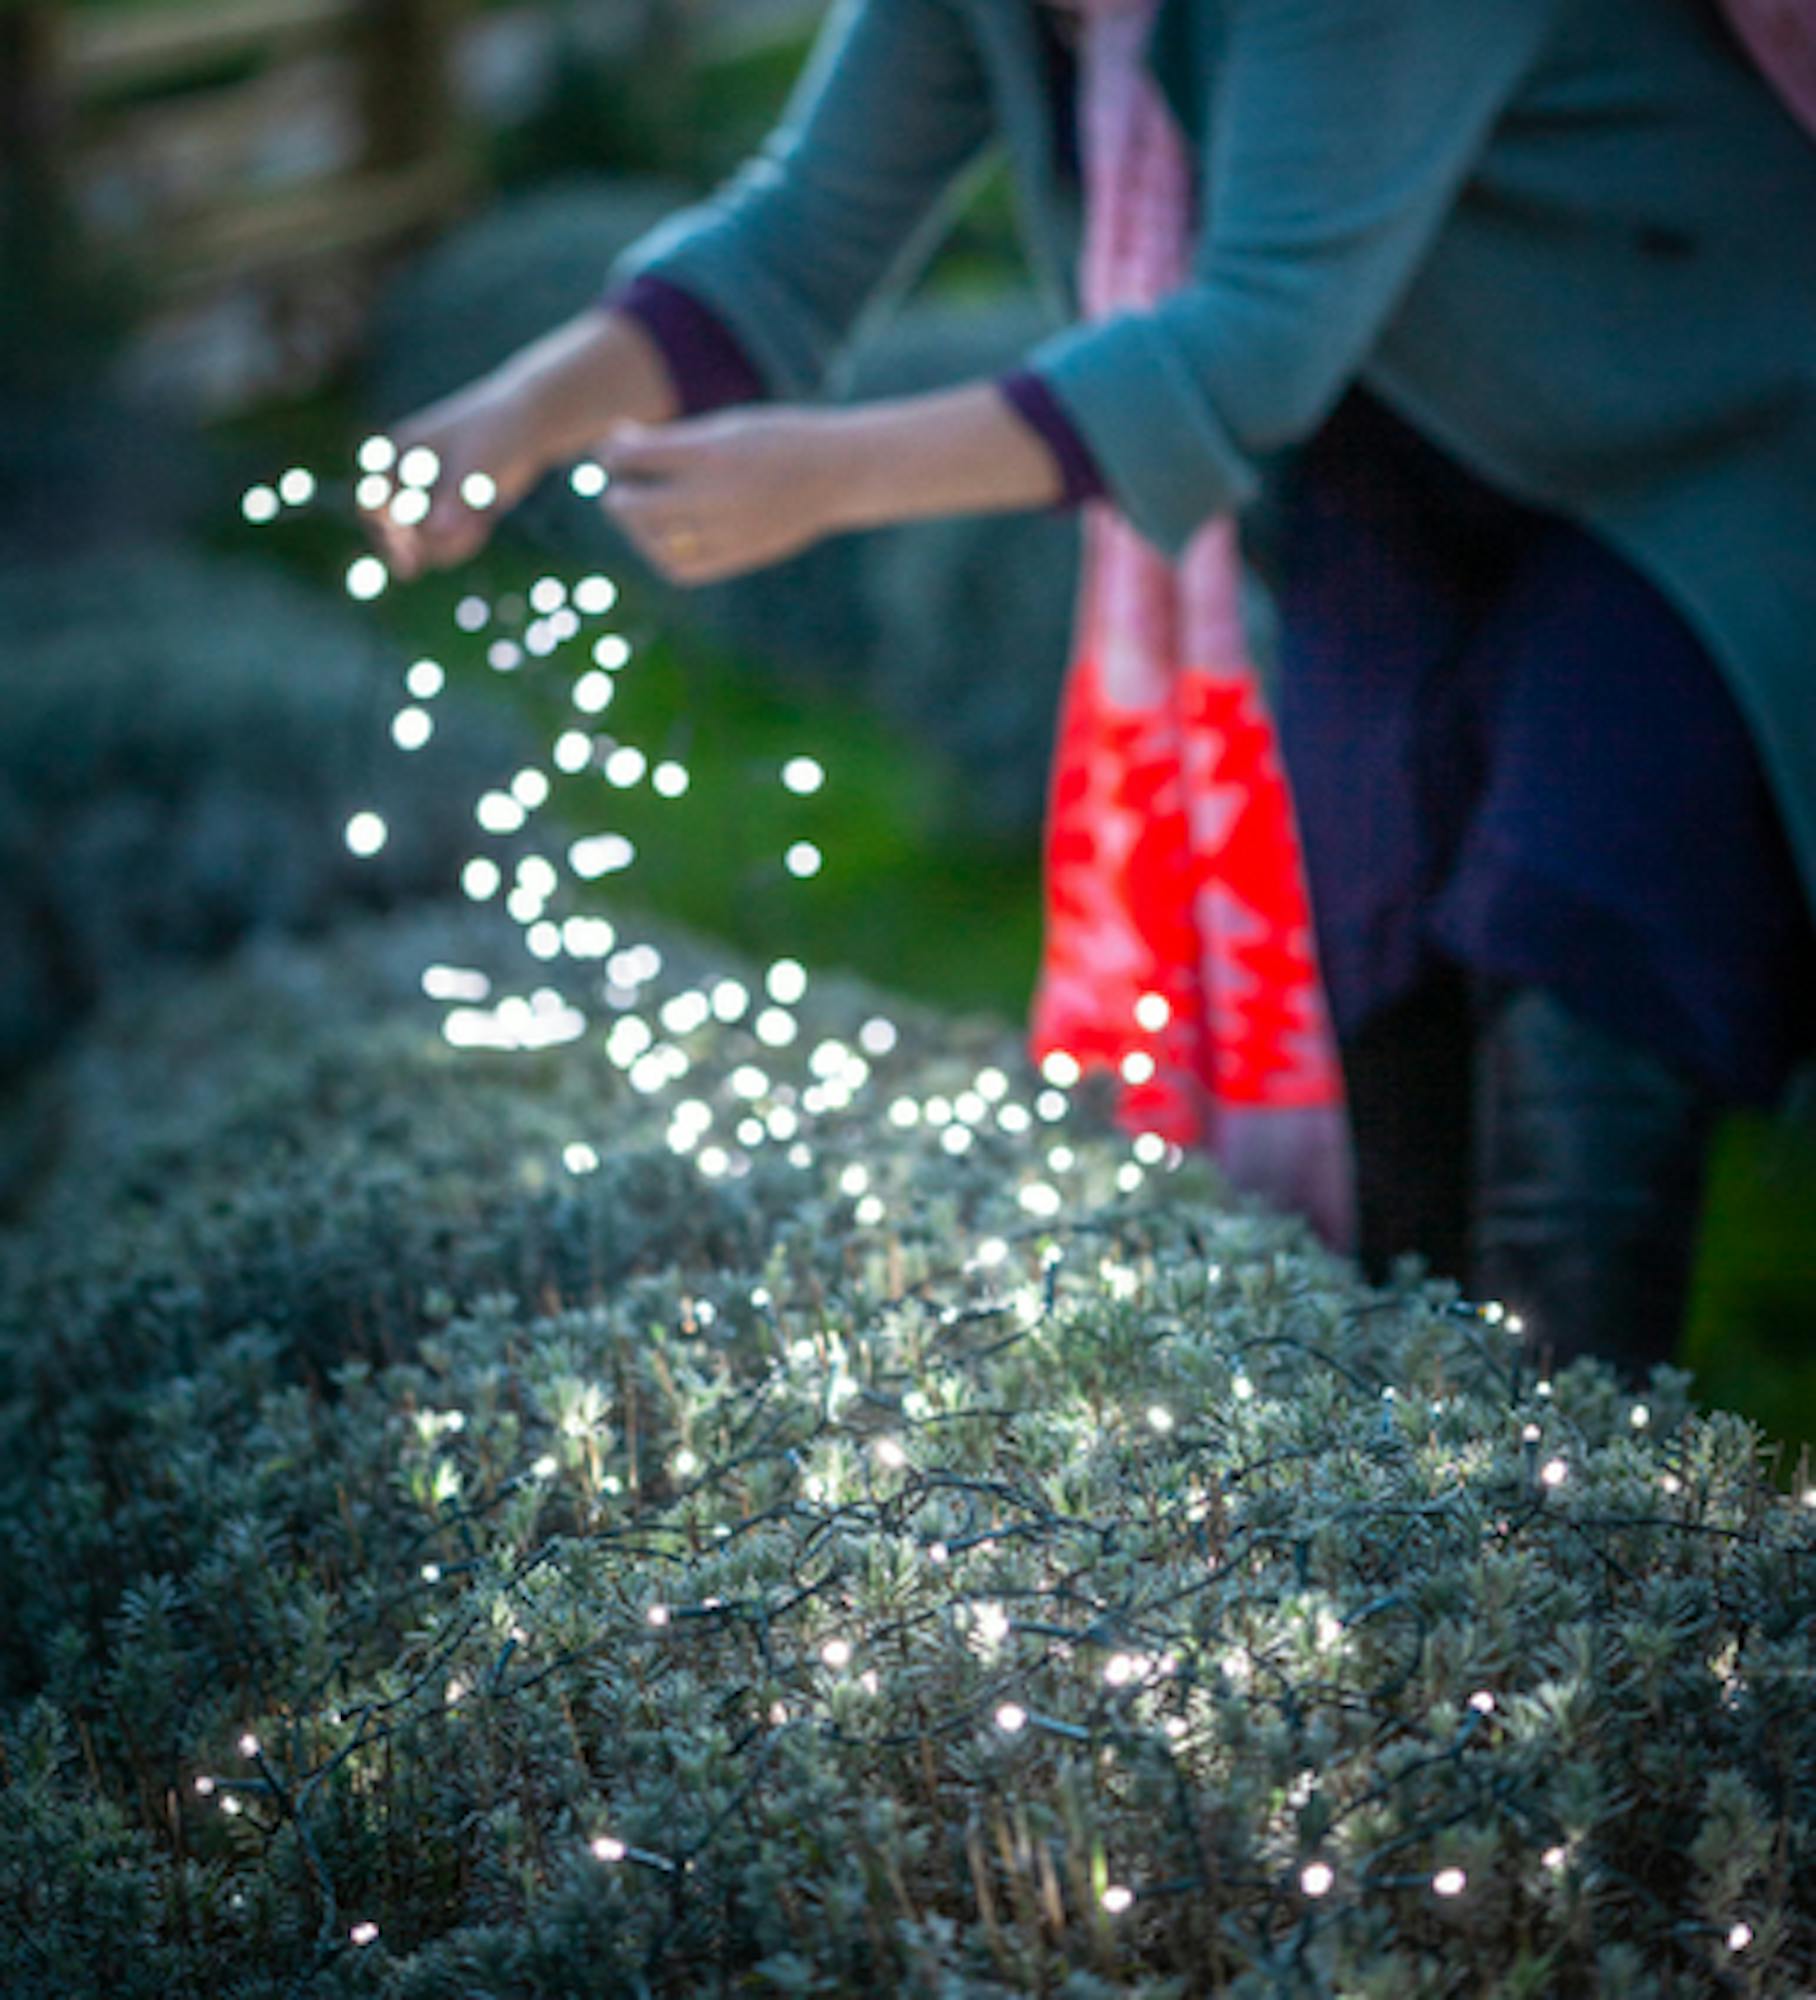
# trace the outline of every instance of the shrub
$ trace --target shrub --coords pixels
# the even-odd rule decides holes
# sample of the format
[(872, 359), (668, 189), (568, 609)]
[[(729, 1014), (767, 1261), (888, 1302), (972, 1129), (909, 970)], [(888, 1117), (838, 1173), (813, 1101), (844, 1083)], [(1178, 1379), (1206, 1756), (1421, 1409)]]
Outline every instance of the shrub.
[[(764, 1993), (1691, 1994), (1788, 1991), (1816, 1977), (1809, 1874), (1816, 1515), (1772, 1491), (1747, 1425), (1690, 1409), (1682, 1372), (1659, 1369), (1641, 1403), (1591, 1362), (1540, 1383), (1508, 1329), (1435, 1285), (1373, 1295), (1293, 1224), (1233, 1206), (1195, 1163), (1136, 1161), (1089, 1107), (1053, 1125), (996, 1027), (911, 1020), (861, 1080), (849, 1056), (877, 1002), (856, 989), (810, 990), (796, 1047), (777, 1054), (740, 1023), (663, 1027), (689, 1075), (647, 1090), (620, 1072), (634, 1035), (518, 1054), (454, 1054), (412, 984), (430, 957), (510, 976), (516, 947), (476, 915), (352, 923), (321, 944), (271, 939), (201, 984), (160, 983), (108, 1017), (53, 1079), (68, 1139), (0, 1295), (6, 1784), (0, 1809), (0, 1975), (9, 1993), (464, 1996)], [(722, 1162), (676, 1128), (676, 1098), (708, 1106)], [(665, 982), (700, 981), (709, 963), (672, 939)]]
[[(444, 706), (434, 741), (416, 757), (395, 756), (384, 736), (389, 713), (402, 699), (400, 668), (346, 607), (239, 563), (150, 550), (0, 576), (0, 622), (8, 636), (0, 664), (0, 925), (9, 943), (0, 967), (0, 1082), (40, 1055), (101, 995), (133, 990), (153, 962), (213, 956), (250, 932), (317, 929), (341, 909), (448, 891), (469, 843), (471, 800), (526, 748), (524, 728), (503, 711)], [(339, 838), (350, 813), (367, 807), (385, 815), (392, 837), (376, 859), (356, 862)]]

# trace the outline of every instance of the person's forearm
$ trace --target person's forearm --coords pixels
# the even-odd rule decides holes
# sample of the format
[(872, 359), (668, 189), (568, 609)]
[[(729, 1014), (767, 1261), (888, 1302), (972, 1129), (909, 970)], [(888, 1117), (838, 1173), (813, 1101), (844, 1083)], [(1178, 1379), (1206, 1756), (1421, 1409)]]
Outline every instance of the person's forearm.
[(846, 529), (874, 528), (912, 519), (961, 514), (1030, 510), (1054, 504), (1062, 495), (1063, 478), (1050, 449), (992, 382), (828, 412), (824, 420), (827, 447), (833, 458), (836, 526)]
[(615, 422), (662, 423), (680, 414), (680, 399), (658, 346), (631, 315), (593, 307), (512, 356), (496, 373), (499, 386), (522, 398), (532, 414), (540, 458), (549, 465), (584, 455)]

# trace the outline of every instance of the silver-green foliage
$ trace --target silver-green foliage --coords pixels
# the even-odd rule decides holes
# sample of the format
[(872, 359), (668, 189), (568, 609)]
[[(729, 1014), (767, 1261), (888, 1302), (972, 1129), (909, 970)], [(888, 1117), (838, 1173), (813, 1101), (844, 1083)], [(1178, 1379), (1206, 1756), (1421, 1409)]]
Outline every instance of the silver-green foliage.
[[(270, 944), (235, 970), (112, 1017), (59, 1079), (69, 1148), (0, 1298), (6, 1791), (0, 1809), (0, 1983), (10, 1994), (576, 1996), (709, 1993), (1505, 1995), (1788, 1993), (1816, 1979), (1811, 1850), (1816, 1514), (1772, 1489), (1748, 1425), (1690, 1407), (1683, 1374), (1660, 1370), (1644, 1405), (1589, 1363), (1540, 1390), (1515, 1338), (1434, 1288), (1370, 1295), (1295, 1226), (1235, 1206), (1194, 1166), (1118, 1187), (1127, 1146), (1086, 1125), (1061, 1216), (1036, 1222), (1018, 1200), (1054, 1135), (983, 1129), (961, 1157), (876, 1115), (893, 1096), (957, 1095), (1002, 1048), (989, 1028), (911, 1023), (854, 1108), (822, 1120), (809, 1166), (762, 1146), (748, 1175), (709, 1180), (664, 1143), (664, 1117), (589, 1043), (534, 1056), (453, 1055), (409, 984), (427, 956), (484, 964), (497, 936), (440, 918), (349, 928), (322, 947)], [(718, 1105), (749, 1036), (718, 1026), (689, 1037), (690, 1090)], [(805, 1038), (852, 1037), (874, 998), (815, 989)], [(886, 1215), (860, 1223), (846, 1169), (861, 1166)], [(172, 1059), (205, 1048), (202, 1082), (172, 1089)], [(596, 1173), (562, 1167), (573, 1138), (597, 1148)]]

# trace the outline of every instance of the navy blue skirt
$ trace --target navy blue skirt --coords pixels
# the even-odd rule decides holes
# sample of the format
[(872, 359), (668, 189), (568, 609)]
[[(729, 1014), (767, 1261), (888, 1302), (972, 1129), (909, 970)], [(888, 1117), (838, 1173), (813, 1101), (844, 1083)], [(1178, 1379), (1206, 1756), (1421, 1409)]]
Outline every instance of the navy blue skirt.
[(1279, 729), (1299, 815), (1324, 974), (1339, 1038), (1348, 1040), (1376, 1010), (1408, 994), (1440, 961), (1551, 990), (1597, 1024), (1699, 1077), (1735, 1103), (1774, 1105), (1796, 1063), (1816, 1050), (1816, 934), (1768, 784), (1736, 704), (1700, 640), (1657, 588), (1600, 540), (1562, 517), (1521, 505), (1478, 480), (1365, 393), (1353, 391), (1302, 454), (1281, 491)]

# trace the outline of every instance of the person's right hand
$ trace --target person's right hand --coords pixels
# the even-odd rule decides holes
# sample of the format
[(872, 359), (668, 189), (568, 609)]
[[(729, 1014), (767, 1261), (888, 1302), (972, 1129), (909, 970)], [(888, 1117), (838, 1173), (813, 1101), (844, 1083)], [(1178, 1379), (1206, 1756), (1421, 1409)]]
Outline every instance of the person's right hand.
[(420, 446), (435, 453), (440, 470), (431, 490), (429, 514), (417, 524), (399, 523), (388, 505), (363, 512), (369, 534), (393, 575), (406, 581), (426, 571), (464, 563), (484, 546), (497, 523), (539, 479), (548, 464), (529, 390), (488, 376), (416, 414), (390, 433), (400, 455)]

